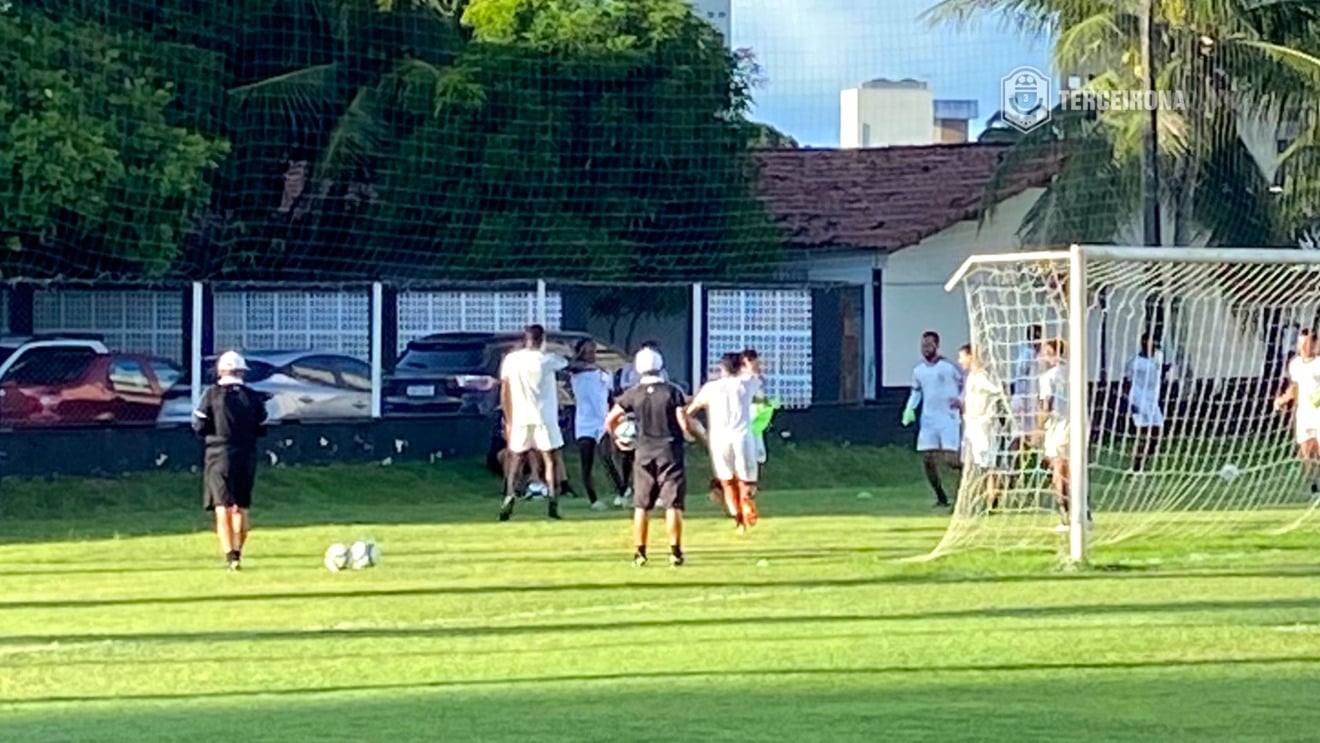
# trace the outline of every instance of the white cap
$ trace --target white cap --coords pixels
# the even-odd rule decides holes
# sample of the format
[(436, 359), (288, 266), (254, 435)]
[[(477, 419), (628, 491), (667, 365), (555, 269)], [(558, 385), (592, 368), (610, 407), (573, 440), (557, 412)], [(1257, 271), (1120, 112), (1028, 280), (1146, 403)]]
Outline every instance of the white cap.
[(222, 372), (245, 371), (249, 369), (244, 358), (235, 351), (231, 351), (224, 352), (219, 358), (217, 364), (217, 371)]
[(659, 352), (649, 348), (643, 348), (635, 354), (634, 367), (639, 374), (650, 374), (657, 373), (663, 370), (664, 359)]

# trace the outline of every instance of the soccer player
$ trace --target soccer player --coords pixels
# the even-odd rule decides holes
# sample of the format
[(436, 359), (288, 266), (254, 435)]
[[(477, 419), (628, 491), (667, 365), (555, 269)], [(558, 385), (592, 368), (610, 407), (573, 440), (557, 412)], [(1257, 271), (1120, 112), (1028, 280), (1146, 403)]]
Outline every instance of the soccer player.
[[(635, 361), (625, 363), (619, 372), (619, 381), (618, 388), (621, 392), (632, 388), (638, 385), (643, 374), (636, 369)], [(659, 353), (661, 349), (657, 341), (647, 340), (640, 345), (639, 350), (650, 350)], [(663, 380), (669, 382), (669, 377), (667, 371), (662, 370), (660, 375)]]
[(962, 370), (939, 354), (940, 336), (931, 330), (921, 335), (921, 352), (924, 360), (914, 367), (912, 390), (902, 417), (902, 424), (907, 427), (916, 420), (918, 405), (921, 409), (916, 450), (922, 454), (926, 477), (936, 496), (935, 507), (947, 507), (951, 506), (942, 484), (939, 466), (942, 462), (952, 470), (959, 469), (960, 426), (959, 415), (962, 379)]
[(627, 414), (635, 415), (638, 428), (632, 477), (634, 485), (634, 566), (646, 565), (649, 519), (650, 512), (658, 504), (665, 509), (667, 534), (671, 552), (669, 560), (672, 566), (682, 566), (685, 561), (682, 546), (683, 513), (686, 493), (686, 477), (684, 441), (692, 438), (690, 423), (685, 411), (685, 396), (681, 390), (663, 379), (663, 358), (658, 352), (645, 348), (637, 353), (634, 364), (640, 373), (639, 384), (621, 394), (605, 420), (607, 430), (613, 431)]
[(1043, 329), (1039, 324), (1027, 327), (1026, 342), (1021, 345), (1014, 361), (1011, 405), (1015, 418), (1013, 439), (1009, 447), (1020, 460), (1014, 465), (1014, 470), (1022, 470), (1021, 452), (1029, 447), (1033, 432), (1037, 431), (1037, 411), (1039, 404), (1038, 381), (1046, 370), (1040, 360)]
[[(1069, 460), (1070, 440), (1069, 409), (1070, 402), (1068, 365), (1065, 359), (1066, 347), (1062, 339), (1050, 339), (1042, 345), (1041, 359), (1047, 370), (1041, 377), (1039, 383), (1040, 410), (1038, 430), (1044, 429), (1043, 454), (1049, 463), (1056, 500), (1063, 521), (1056, 530), (1063, 532), (1069, 529), (1070, 517), (1070, 464)], [(1086, 516), (1086, 526), (1091, 526), (1091, 516), (1089, 510)]]
[(746, 355), (731, 353), (723, 356), (718, 363), (719, 377), (703, 385), (686, 410), (689, 417), (703, 409), (707, 411), (708, 421), (707, 435), (713, 472), (720, 485), (726, 511), (734, 520), (740, 535), (757, 523), (757, 510), (754, 502), (758, 477), (757, 453), (751, 428), (751, 401), (754, 390), (754, 379), (740, 375)]
[(218, 382), (204, 391), (193, 417), (193, 431), (205, 438), (203, 507), (214, 512), (218, 539), (229, 570), (241, 570), (242, 553), (250, 528), (249, 516), (257, 466), (257, 439), (265, 434), (266, 396), (245, 386), (242, 382), (248, 367), (242, 356), (232, 350), (220, 355), (217, 364)]
[[(748, 348), (741, 352), (741, 367), (738, 374), (746, 383), (749, 388), (752, 402), (767, 405), (769, 401), (765, 393), (765, 381), (763, 368), (757, 350)], [(762, 469), (767, 461), (767, 451), (763, 434), (751, 433), (755, 447), (756, 462)]]
[(596, 357), (596, 343), (590, 339), (581, 339), (575, 347), (575, 360), (570, 366), (571, 371), (570, 384), (575, 403), (575, 436), (579, 452), (583, 484), (592, 510), (604, 510), (607, 506), (598, 499), (594, 481), (594, 465), (598, 447), (606, 434), (604, 422), (609, 410), (609, 401), (612, 384), (611, 376), (598, 367)]
[(963, 398), (961, 405), (964, 417), (964, 434), (963, 438), (965, 459), (977, 478), (986, 477), (986, 505), (988, 511), (997, 508), (999, 487), (997, 470), (999, 456), (1000, 420), (1002, 413), (1009, 412), (1002, 388), (994, 381), (975, 355), (970, 344), (959, 348), (958, 363), (966, 374), (963, 387)]
[(501, 364), (501, 406), (505, 417), (507, 445), (510, 456), (506, 456), (506, 491), (499, 514), (499, 521), (509, 521), (516, 503), (515, 482), (531, 452), (538, 453), (543, 463), (542, 478), (548, 488), (548, 518), (560, 519), (556, 491), (560, 479), (554, 454), (564, 444), (559, 425), (558, 389), (555, 374), (568, 366), (567, 358), (544, 352), (545, 331), (541, 325), (532, 324), (524, 330), (524, 347), (507, 354)]
[(1312, 495), (1320, 494), (1320, 362), (1315, 331), (1303, 328), (1298, 334), (1297, 353), (1287, 366), (1288, 384), (1286, 391), (1275, 400), (1275, 409), (1281, 411), (1296, 404), (1295, 422), (1296, 436), (1303, 469), (1303, 478), (1308, 481)]
[(1142, 334), (1139, 351), (1129, 360), (1125, 370), (1125, 387), (1131, 419), (1136, 433), (1136, 442), (1131, 468), (1133, 472), (1145, 471), (1148, 460), (1154, 457), (1158, 448), (1165, 420), (1162, 404), (1163, 366), (1163, 357), (1159, 350), (1159, 343), (1148, 334)]

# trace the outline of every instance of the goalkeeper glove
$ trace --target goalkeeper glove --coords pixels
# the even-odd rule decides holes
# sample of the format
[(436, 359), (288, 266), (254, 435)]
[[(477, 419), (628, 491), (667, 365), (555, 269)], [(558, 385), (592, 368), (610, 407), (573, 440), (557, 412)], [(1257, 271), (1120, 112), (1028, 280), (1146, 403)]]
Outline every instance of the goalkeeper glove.
[(910, 408), (906, 408), (903, 413), (901, 421), (903, 426), (910, 426), (916, 419), (916, 413), (914, 409)]

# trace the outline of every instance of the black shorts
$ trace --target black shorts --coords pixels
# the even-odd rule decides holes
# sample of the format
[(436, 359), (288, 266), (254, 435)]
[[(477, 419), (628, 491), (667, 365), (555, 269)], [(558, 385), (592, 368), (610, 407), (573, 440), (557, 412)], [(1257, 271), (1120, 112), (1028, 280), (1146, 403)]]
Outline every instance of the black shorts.
[(681, 460), (667, 459), (645, 461), (636, 460), (634, 464), (634, 507), (652, 511), (657, 505), (667, 509), (683, 510), (685, 506), (686, 486), (686, 474), (684, 464)]
[(257, 467), (257, 457), (255, 452), (247, 453), (238, 453), (218, 449), (206, 451), (203, 477), (204, 481), (203, 507), (207, 510), (212, 510), (218, 507), (236, 507), (247, 510), (251, 505)]

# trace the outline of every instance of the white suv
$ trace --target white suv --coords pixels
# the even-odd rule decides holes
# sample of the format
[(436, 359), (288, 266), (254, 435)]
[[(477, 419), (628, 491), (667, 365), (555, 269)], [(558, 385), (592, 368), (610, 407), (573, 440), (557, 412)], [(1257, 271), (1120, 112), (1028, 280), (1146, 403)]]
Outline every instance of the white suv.
[(87, 349), (99, 354), (106, 354), (110, 351), (99, 338), (80, 338), (45, 336), (26, 336), (22, 337), (0, 337), (0, 381), (3, 381), (12, 369), (25, 359), (30, 359), (40, 355), (42, 349), (66, 349), (70, 348)]

